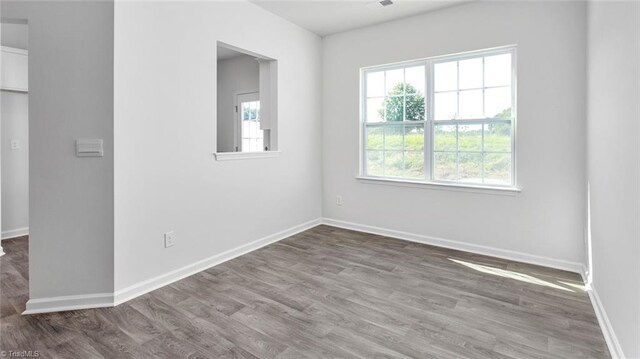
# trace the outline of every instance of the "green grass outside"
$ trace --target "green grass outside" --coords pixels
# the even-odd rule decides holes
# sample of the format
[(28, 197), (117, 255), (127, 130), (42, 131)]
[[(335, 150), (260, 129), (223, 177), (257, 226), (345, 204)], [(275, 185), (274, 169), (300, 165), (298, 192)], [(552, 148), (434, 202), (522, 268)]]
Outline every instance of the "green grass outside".
[[(371, 127), (367, 129), (367, 174), (377, 176), (387, 176), (419, 179), (424, 178), (424, 136), (422, 127), (385, 126), (387, 127)], [(438, 126), (435, 131), (434, 178), (441, 180), (466, 180), (472, 182), (482, 182), (483, 149), (481, 125), (473, 126), (462, 126), (457, 139), (455, 125)], [(495, 124), (486, 128), (484, 134), (484, 182), (510, 183), (511, 165), (511, 141), (509, 124)]]

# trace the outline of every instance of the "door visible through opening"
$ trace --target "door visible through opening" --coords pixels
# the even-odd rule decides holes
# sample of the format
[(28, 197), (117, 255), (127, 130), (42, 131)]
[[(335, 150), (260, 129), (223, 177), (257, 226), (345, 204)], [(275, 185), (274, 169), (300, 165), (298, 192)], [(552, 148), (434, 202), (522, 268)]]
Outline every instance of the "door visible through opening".
[(237, 117), (236, 134), (236, 152), (261, 152), (265, 150), (264, 141), (264, 135), (260, 125), (260, 100), (258, 91), (253, 93), (241, 94), (237, 96), (236, 107)]

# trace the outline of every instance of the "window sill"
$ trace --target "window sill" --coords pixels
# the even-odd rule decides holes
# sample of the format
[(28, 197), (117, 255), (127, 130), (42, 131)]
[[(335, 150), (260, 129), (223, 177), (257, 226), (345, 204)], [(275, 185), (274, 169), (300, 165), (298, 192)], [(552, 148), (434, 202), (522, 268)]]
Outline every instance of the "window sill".
[(243, 160), (250, 159), (258, 159), (278, 157), (280, 155), (280, 151), (267, 151), (263, 152), (219, 152), (213, 153), (217, 161)]
[(518, 187), (498, 187), (467, 184), (454, 183), (436, 182), (416, 181), (401, 179), (380, 178), (372, 177), (357, 176), (356, 178), (359, 182), (384, 185), (418, 188), (452, 191), (475, 193), (510, 196), (514, 196), (520, 193), (522, 189)]

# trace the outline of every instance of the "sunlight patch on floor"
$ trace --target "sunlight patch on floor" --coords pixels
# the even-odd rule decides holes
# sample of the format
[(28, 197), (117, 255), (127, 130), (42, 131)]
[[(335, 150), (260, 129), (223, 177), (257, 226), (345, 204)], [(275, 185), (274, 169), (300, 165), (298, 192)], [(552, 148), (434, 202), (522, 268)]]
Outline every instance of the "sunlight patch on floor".
[(587, 288), (586, 288), (584, 284), (567, 282), (563, 281), (558, 281), (564, 285), (574, 288), (580, 291), (585, 292)]
[[(462, 265), (480, 272), (520, 281), (552, 288), (570, 292), (576, 292), (573, 290), (548, 281), (537, 278), (533, 276), (508, 270), (493, 267), (451, 258), (447, 258), (451, 261)], [(580, 287), (579, 285), (562, 282), (562, 283), (580, 290), (584, 291), (584, 287)]]

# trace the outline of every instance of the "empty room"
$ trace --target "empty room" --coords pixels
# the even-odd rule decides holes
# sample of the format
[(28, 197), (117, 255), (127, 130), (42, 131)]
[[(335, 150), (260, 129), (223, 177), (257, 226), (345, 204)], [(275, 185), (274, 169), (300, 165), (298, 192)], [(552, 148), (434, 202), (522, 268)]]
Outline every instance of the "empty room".
[(345, 0), (110, 1), (2, 0), (0, 4), (1, 39), (0, 114), (1, 229), (0, 272), (0, 357), (31, 358), (631, 358), (640, 359), (640, 1)]

